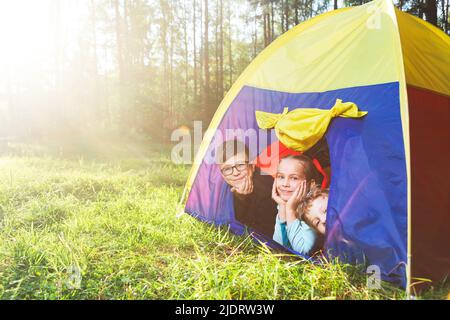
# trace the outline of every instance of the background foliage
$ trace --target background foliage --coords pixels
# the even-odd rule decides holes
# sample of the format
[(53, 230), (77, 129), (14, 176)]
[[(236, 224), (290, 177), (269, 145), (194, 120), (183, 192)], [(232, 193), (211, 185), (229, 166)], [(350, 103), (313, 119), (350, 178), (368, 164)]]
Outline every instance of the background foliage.
[[(292, 0), (95, 0), (85, 1), (63, 0), (32, 2), (20, 0), (18, 5), (2, 4), (1, 32), (4, 37), (0, 59), (0, 137), (7, 140), (40, 142), (61, 145), (125, 139), (138, 136), (147, 141), (167, 142), (172, 130), (183, 125), (191, 128), (193, 120), (204, 120), (204, 130), (226, 91), (254, 57), (281, 34), (303, 21), (321, 13), (340, 7), (358, 5), (368, 1)], [(395, 2), (398, 7), (429, 21), (448, 32), (448, 0), (437, 1), (425, 0), (403, 0)]]

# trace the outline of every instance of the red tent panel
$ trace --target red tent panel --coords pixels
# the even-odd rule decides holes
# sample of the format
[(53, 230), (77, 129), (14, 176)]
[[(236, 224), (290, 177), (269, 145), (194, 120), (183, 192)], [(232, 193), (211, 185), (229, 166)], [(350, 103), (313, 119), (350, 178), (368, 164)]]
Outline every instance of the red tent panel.
[(425, 278), (437, 281), (442, 280), (450, 271), (450, 139), (450, 97), (438, 94), (427, 90), (409, 86), (408, 91), (410, 126), (411, 170), (411, 227), (412, 283), (416, 282), (413, 277)]

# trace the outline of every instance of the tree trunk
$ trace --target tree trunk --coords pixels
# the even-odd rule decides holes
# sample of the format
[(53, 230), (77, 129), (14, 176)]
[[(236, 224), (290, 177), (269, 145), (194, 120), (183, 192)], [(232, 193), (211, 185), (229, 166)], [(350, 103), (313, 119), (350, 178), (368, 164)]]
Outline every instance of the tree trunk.
[(204, 41), (203, 60), (204, 74), (205, 80), (204, 78), (203, 95), (203, 106), (209, 121), (210, 115), (211, 117), (212, 110), (210, 110), (210, 81), (209, 58), (209, 39), (208, 35), (209, 29), (209, 21), (208, 4), (208, 0), (204, 0)]
[(418, 17), (422, 19), (424, 19), (425, 9), (425, 5), (423, 1), (426, 1), (424, 0), (418, 0)]
[(338, 0), (334, 0), (334, 10), (338, 9)]
[(269, 36), (268, 32), (269, 26), (268, 16), (266, 12), (264, 10), (263, 17), (263, 25), (264, 43), (264, 47), (268, 47), (267, 46), (269, 42), (268, 41)]
[(96, 10), (94, 0), (90, 0), (91, 18), (91, 29), (92, 37), (93, 57), (93, 61), (94, 83), (94, 101), (93, 120), (96, 121), (101, 119), (102, 112), (100, 105), (101, 104), (100, 97), (100, 84), (98, 70), (97, 46), (96, 25)]
[(299, 2), (300, 1), (296, 0), (294, 2), (294, 21), (295, 25), (299, 24), (299, 11), (297, 10), (299, 10), (298, 6), (299, 8)]
[(447, 30), (445, 30), (448, 35), (449, 27), (449, 21), (448, 23), (449, 17), (449, 13), (448, 15), (449, 7), (449, 0), (446, 1), (445, 18), (445, 29)]
[(228, 54), (229, 74), (229, 87), (230, 89), (233, 83), (233, 65), (232, 46), (232, 32), (231, 13), (231, 0), (228, 0)]
[(184, 51), (185, 77), (184, 86), (184, 99), (185, 103), (189, 105), (189, 61), (188, 42), (187, 27), (188, 21), (187, 8), (186, 3), (184, 3), (183, 8), (184, 15), (183, 16), (184, 19), (183, 24), (183, 29)]
[(442, 22), (442, 28), (445, 33), (447, 33), (448, 29), (448, 1), (446, 4), (446, 0), (441, 0), (441, 4)]
[(425, 0), (425, 9), (426, 21), (427, 21), (436, 26), (437, 26), (437, 0)]
[(119, 7), (119, 0), (114, 0), (115, 20), (115, 27), (117, 50), (117, 59), (119, 75), (119, 82), (121, 86), (124, 82), (124, 75), (123, 54), (123, 47), (121, 27), (121, 21)]
[(271, 43), (274, 39), (275, 31), (275, 26), (274, 19), (275, 21), (274, 6), (274, 0), (270, 0), (271, 12)]
[(124, 74), (123, 51), (123, 46), (122, 37), (120, 12), (119, 7), (119, 0), (114, 0), (115, 22), (115, 31), (116, 35), (117, 53), (118, 73), (119, 82), (118, 86), (119, 86), (118, 90), (119, 98), (119, 106), (118, 106), (120, 118), (122, 117), (122, 113), (124, 108), (124, 89), (123, 91), (124, 83)]
[[(171, 0), (167, 0), (169, 1), (168, 11), (169, 17), (168, 16), (169, 21), (168, 23), (170, 32), (169, 35), (169, 71), (169, 114), (169, 119), (168, 124), (169, 130), (174, 130), (176, 123), (176, 115), (174, 107), (174, 78), (173, 74), (174, 62), (174, 45), (175, 41), (174, 40), (175, 34), (173, 20), (173, 15), (175, 14), (174, 9), (172, 5)], [(169, 135), (166, 137), (169, 138)]]
[(264, 25), (264, 46), (266, 47), (273, 41), (272, 37), (273, 38), (271, 30), (272, 30), (271, 13), (270, 2), (266, 0), (264, 3), (264, 8), (263, 13), (264, 17), (263, 21)]
[(197, 59), (196, 32), (196, 23), (197, 25), (196, 16), (196, 9), (197, 11), (196, 4), (196, 0), (193, 0), (193, 50), (194, 78), (194, 101), (197, 101), (198, 89), (198, 85), (197, 81), (198, 77), (197, 64)]
[(256, 9), (255, 7), (254, 18), (254, 22), (253, 39), (253, 58), (255, 58), (257, 54), (257, 31), (257, 14)]
[(289, 30), (289, 1), (287, 0), (285, 2), (284, 12), (285, 18), (285, 23), (286, 23), (285, 27), (285, 31)]
[(219, 89), (218, 93), (219, 97), (219, 102), (223, 99), (224, 91), (224, 80), (223, 82), (224, 74), (224, 55), (223, 44), (224, 40), (223, 19), (223, 0), (219, 0), (220, 5), (219, 12), (219, 77), (218, 81), (219, 85), (218, 86)]
[(216, 105), (219, 100), (219, 2), (220, 1), (216, 0), (216, 10), (215, 15), (216, 13), (215, 20), (215, 93), (215, 99)]
[[(160, 5), (163, 18), (160, 25), (161, 29), (161, 44), (163, 51), (163, 73), (161, 85), (163, 94), (162, 97), (163, 114), (163, 118), (168, 119), (172, 116), (170, 108), (170, 94), (169, 71), (169, 46), (167, 42), (168, 37), (168, 33), (169, 23), (167, 18), (169, 14), (168, 12), (169, 10), (167, 0), (160, 0)], [(167, 133), (170, 124), (168, 120), (163, 126), (163, 138), (169, 135)]]
[[(129, 78), (129, 72), (130, 72), (129, 68), (133, 61), (131, 61), (132, 56), (130, 54), (129, 48), (131, 47), (130, 42), (130, 28), (129, 26), (130, 12), (129, 8), (131, 1), (123, 0), (123, 17), (122, 32), (124, 41), (123, 42), (123, 50), (124, 78), (126, 83)], [(127, 85), (127, 83), (124, 84)]]
[(199, 60), (199, 106), (200, 114), (204, 113), (205, 112), (203, 103), (204, 95), (204, 40), (204, 27), (203, 22), (204, 16), (203, 7), (204, 9), (204, 4), (202, 0), (200, 0), (200, 39)]

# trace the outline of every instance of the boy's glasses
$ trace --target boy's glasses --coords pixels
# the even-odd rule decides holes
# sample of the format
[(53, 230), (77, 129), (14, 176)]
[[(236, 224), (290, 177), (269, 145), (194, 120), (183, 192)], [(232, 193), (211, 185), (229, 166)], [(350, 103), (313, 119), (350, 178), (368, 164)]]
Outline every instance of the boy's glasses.
[(239, 172), (240, 172), (244, 171), (247, 167), (247, 163), (237, 163), (239, 164), (235, 164), (235, 165), (222, 168), (221, 171), (224, 176), (228, 176), (233, 174), (234, 169), (235, 169)]

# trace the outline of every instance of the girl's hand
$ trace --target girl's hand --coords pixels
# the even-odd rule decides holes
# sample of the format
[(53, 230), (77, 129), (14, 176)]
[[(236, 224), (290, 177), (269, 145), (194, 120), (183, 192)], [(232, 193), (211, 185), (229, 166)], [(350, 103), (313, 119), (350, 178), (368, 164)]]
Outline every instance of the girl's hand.
[(297, 188), (293, 193), (289, 199), (286, 204), (286, 219), (288, 223), (289, 223), (297, 219), (297, 210), (300, 203), (305, 197), (307, 194), (307, 185), (306, 181), (302, 181)]
[(286, 201), (283, 200), (279, 195), (277, 191), (276, 185), (276, 181), (275, 179), (273, 184), (272, 191), (272, 198), (277, 204), (281, 206), (285, 206), (286, 205)]
[(279, 195), (276, 188), (276, 181), (275, 179), (272, 189), (272, 198), (278, 205), (278, 218), (283, 222), (287, 221), (286, 220), (286, 201), (283, 200)]

